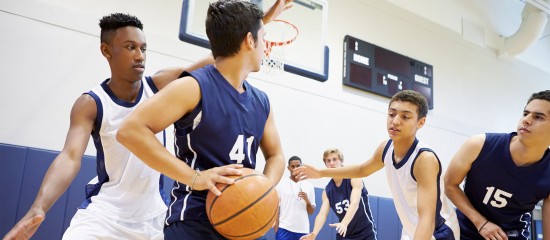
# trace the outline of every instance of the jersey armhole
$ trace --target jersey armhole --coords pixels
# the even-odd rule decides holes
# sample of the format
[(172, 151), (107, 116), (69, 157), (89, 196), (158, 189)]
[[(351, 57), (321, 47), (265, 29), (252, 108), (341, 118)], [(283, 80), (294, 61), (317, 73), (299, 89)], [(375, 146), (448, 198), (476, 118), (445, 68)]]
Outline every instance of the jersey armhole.
[(90, 96), (94, 99), (96, 105), (97, 111), (96, 118), (94, 122), (94, 128), (91, 133), (93, 137), (96, 137), (96, 135), (99, 135), (99, 131), (100, 131), (103, 114), (103, 110), (101, 102), (101, 100), (94, 92), (90, 91), (87, 92), (82, 94), (86, 94)]

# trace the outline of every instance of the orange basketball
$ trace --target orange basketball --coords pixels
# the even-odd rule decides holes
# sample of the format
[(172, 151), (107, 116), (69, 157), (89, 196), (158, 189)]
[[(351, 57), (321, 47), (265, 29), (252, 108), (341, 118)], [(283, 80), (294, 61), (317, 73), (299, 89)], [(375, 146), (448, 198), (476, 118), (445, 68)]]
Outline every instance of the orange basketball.
[(251, 169), (243, 168), (241, 176), (228, 176), (236, 181), (231, 185), (219, 183), (215, 186), (222, 192), (222, 196), (216, 196), (209, 190), (206, 200), (206, 210), (209, 220), (217, 232), (229, 239), (255, 239), (264, 235), (273, 225), (278, 215), (279, 198), (271, 180), (261, 173)]

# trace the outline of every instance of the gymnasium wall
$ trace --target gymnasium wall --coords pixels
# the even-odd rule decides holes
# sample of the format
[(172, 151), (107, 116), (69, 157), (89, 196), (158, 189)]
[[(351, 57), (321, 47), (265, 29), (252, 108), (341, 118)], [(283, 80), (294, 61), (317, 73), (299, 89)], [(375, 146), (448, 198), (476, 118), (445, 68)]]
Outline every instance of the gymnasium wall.
[[(267, 92), (270, 97), (286, 158), (297, 154), (308, 164), (323, 167), (321, 156), (326, 147), (337, 147), (344, 151), (346, 164), (355, 164), (366, 160), (380, 142), (387, 138), (385, 119), (388, 99), (342, 86), (342, 43), (345, 35), (350, 35), (434, 65), (434, 109), (429, 112), (427, 123), (417, 136), (434, 147), (445, 167), (466, 136), (487, 131), (513, 131), (528, 97), (533, 92), (550, 88), (550, 73), (530, 66), (520, 61), (499, 59), (494, 52), (465, 40), (458, 31), (460, 20), (448, 14), (440, 14), (441, 24), (436, 24), (396, 6), (400, 1), (329, 0), (328, 41), (330, 51), (329, 80), (323, 83), (287, 73), (276, 78), (259, 73), (251, 74), (249, 79), (251, 83)], [(77, 97), (110, 76), (109, 67), (99, 52), (99, 33), (98, 20), (101, 16), (118, 11), (134, 14), (144, 22), (148, 45), (146, 74), (150, 75), (164, 67), (188, 64), (206, 55), (208, 50), (182, 42), (177, 38), (179, 27), (181, 0), (148, 1), (144, 0), (83, 0), (79, 1), (61, 0), (0, 0), (0, 69), (2, 73), (2, 90), (0, 96), (0, 142), (57, 151), (62, 149), (68, 125), (71, 106)], [(375, 196), (390, 197), (384, 173), (381, 171), (365, 179), (369, 192)], [(312, 181), (316, 187), (324, 187), (327, 179)], [(91, 141), (85, 154), (96, 155)], [(431, 1), (419, 1), (427, 5)], [(453, 30), (447, 26), (458, 26)]]

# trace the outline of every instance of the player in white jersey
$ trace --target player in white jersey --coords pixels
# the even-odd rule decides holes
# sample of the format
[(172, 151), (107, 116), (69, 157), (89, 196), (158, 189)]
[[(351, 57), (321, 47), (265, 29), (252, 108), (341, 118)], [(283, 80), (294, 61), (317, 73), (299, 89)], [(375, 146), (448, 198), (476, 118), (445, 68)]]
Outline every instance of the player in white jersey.
[(35, 201), (27, 213), (3, 239), (28, 239), (33, 235), (44, 220), (46, 213), (56, 201), (66, 190), (80, 169), (81, 161), (91, 134), (97, 149), (98, 175), (86, 188), (88, 197), (72, 220), (69, 228), (63, 239), (162, 239), (162, 222), (166, 207), (160, 192), (160, 174), (148, 167), (116, 141), (115, 137), (119, 124), (134, 108), (177, 77), (184, 71), (195, 69), (213, 61), (212, 56), (188, 68), (174, 68), (161, 70), (151, 78), (143, 79), (146, 56), (146, 42), (141, 22), (136, 17), (124, 14), (116, 13), (104, 17), (100, 20), (101, 34), (101, 43), (100, 50), (110, 65), (111, 77), (91, 91), (80, 96), (75, 102), (71, 111), (70, 125), (64, 148), (52, 163), (46, 174)]
[(443, 194), (443, 189), (440, 181), (442, 172), (441, 163), (433, 151), (428, 148), (416, 149), (423, 146), (416, 138), (416, 133), (425, 123), (428, 110), (426, 99), (419, 93), (411, 90), (404, 90), (394, 95), (389, 104), (387, 122), (387, 129), (390, 139), (382, 142), (377, 148), (371, 158), (359, 166), (349, 166), (338, 168), (318, 170), (310, 166), (301, 167), (296, 170), (302, 178), (336, 177), (347, 178), (356, 178), (368, 176), (386, 166), (387, 175), (398, 215), (404, 226), (401, 239), (413, 239), (417, 240), (432, 239), (459, 239), (459, 230), (456, 215), (446, 207), (448, 200)]
[[(414, 239), (415, 233), (419, 220), (419, 213), (417, 208), (419, 196), (419, 188), (414, 172), (415, 163), (420, 160), (419, 156), (426, 151), (438, 157), (429, 146), (415, 139), (415, 140), (405, 156), (400, 162), (396, 163), (393, 156), (395, 154), (394, 143), (391, 139), (388, 141), (383, 152), (383, 161), (385, 166), (387, 179), (391, 190), (395, 207), (401, 221), (403, 228), (401, 239)], [(439, 170), (437, 180), (438, 188), (437, 192), (435, 218), (435, 226), (434, 237), (437, 239), (452, 239), (450, 234), (454, 234), (454, 239), (458, 239), (459, 227), (455, 212), (448, 199), (443, 192), (443, 187), (441, 179), (441, 165), (438, 158)]]

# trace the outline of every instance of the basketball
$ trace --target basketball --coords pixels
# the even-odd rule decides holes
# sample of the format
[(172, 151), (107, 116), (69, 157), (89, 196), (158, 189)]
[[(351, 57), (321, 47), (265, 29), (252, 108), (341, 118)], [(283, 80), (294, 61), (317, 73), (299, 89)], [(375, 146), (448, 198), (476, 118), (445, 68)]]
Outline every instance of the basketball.
[(219, 183), (215, 186), (222, 192), (222, 196), (217, 196), (210, 191), (208, 192), (206, 200), (206, 211), (209, 220), (217, 232), (229, 239), (255, 239), (264, 235), (273, 225), (278, 215), (279, 198), (275, 188), (271, 180), (261, 173), (248, 168), (242, 168), (242, 176), (228, 176), (234, 180), (234, 184), (230, 185)]

